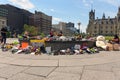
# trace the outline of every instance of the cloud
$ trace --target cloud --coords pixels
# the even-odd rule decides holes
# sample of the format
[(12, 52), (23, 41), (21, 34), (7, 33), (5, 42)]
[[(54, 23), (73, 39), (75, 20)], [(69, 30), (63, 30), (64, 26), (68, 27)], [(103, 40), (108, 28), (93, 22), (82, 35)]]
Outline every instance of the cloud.
[(87, 7), (91, 6), (91, 3), (92, 5), (94, 1), (92, 0), (82, 0), (82, 1), (84, 5), (85, 6)]
[(116, 7), (118, 7), (120, 4), (120, 0), (98, 0), (109, 4), (110, 4)]
[(30, 9), (33, 9), (35, 6), (28, 0), (7, 0), (9, 1), (15, 5), (17, 5), (24, 9), (28, 9), (26, 10)]
[[(108, 11), (107, 13), (107, 11), (104, 13), (112, 18), (113, 18), (118, 15), (117, 14), (116, 12), (112, 12)], [(106, 17), (107, 19), (107, 16)]]
[(51, 13), (52, 12), (56, 11), (54, 9), (50, 9)]
[(40, 9), (39, 7), (36, 9), (41, 11), (48, 12), (56, 12), (55, 9), (51, 9), (45, 8)]
[(81, 33), (82, 32), (86, 32), (87, 25), (81, 25), (80, 28)]
[[(105, 13), (105, 17), (108, 18), (108, 16), (112, 18), (115, 18), (115, 16), (117, 16), (117, 12), (116, 11), (108, 11), (106, 10), (106, 11), (105, 10), (102, 11), (102, 10), (99, 10), (98, 13), (96, 15), (98, 15), (98, 16), (95, 16), (101, 18), (103, 16), (103, 13)], [(98, 14), (99, 14), (99, 15)]]
[(53, 17), (52, 22), (53, 20), (53, 24), (55, 24), (63, 20), (60, 18)]
[(53, 20), (56, 21), (61, 21), (63, 19), (53, 17)]

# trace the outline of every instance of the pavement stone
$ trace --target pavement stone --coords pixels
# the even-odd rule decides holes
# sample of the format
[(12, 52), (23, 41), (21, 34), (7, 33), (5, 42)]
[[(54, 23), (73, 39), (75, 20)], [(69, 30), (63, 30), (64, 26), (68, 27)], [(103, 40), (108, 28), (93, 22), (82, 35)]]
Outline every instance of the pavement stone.
[(0, 63), (9, 63), (15, 60), (15, 58), (6, 57), (2, 57), (1, 59), (0, 57)]
[(24, 73), (35, 75), (42, 76), (42, 77), (46, 77), (57, 68), (55, 67), (32, 67), (24, 71)]
[(39, 76), (31, 75), (23, 73), (18, 73), (20, 74), (15, 75), (12, 77), (7, 80), (43, 80), (44, 78)]
[(43, 80), (80, 80), (80, 74), (76, 74), (66, 73), (58, 72), (54, 72), (52, 73), (46, 78)]
[(55, 72), (60, 72), (65, 73), (68, 74), (66, 73), (78, 74), (82, 74), (83, 67), (57, 67), (55, 70)]
[(28, 55), (22, 54), (13, 54), (9, 51), (5, 52), (2, 52), (0, 49), (0, 80), (120, 80), (120, 51), (100, 51), (100, 53), (96, 54), (91, 54), (73, 55), (60, 55), (56, 56), (48, 55), (36, 55), (26, 54)]
[(120, 80), (120, 67), (115, 68), (114, 66), (112, 69), (112, 71), (113, 71), (116, 78), (116, 80)]
[(85, 70), (91, 70), (100, 71), (104, 71), (109, 72), (107, 71), (112, 72), (112, 65), (110, 64), (102, 64), (100, 65), (95, 65), (85, 66)]
[(81, 80), (116, 80), (116, 79), (113, 72), (108, 72), (100, 71), (88, 70), (84, 70), (83, 74), (82, 75)]
[(31, 66), (58, 66), (58, 60), (33, 60)]
[(15, 66), (10, 65), (2, 68), (0, 68), (0, 77), (9, 78), (14, 75), (16, 75), (16, 74), (21, 72), (28, 68), (28, 67)]
[(111, 66), (114, 68), (120, 68), (120, 61), (112, 63), (111, 62)]
[(32, 64), (31, 60), (23, 59), (18, 59), (14, 60), (8, 63), (8, 64), (17, 65), (26, 66), (30, 66)]
[(73, 60), (75, 59), (67, 60), (59, 60), (59, 66), (80, 66), (89, 65), (93, 65), (97, 64), (106, 63), (105, 60), (106, 59), (96, 58), (90, 58), (88, 59), (77, 59)]
[(7, 80), (4, 78), (0, 78), (0, 80)]
[(2, 68), (8, 66), (7, 64), (0, 64), (0, 68)]

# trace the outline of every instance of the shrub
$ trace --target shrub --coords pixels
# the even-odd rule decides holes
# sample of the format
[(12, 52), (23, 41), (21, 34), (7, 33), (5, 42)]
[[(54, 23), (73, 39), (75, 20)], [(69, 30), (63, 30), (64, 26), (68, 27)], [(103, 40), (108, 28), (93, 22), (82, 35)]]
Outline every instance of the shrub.
[(105, 40), (109, 40), (108, 41), (113, 39), (115, 37), (111, 36), (105, 36)]

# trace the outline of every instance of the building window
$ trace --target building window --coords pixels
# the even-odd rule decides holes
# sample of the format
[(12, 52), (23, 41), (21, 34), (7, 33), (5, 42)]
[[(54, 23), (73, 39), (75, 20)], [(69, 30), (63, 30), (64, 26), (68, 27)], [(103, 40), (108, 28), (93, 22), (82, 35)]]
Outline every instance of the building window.
[(111, 28), (112, 30), (112, 25)]
[(103, 31), (100, 32), (103, 33)]
[(108, 33), (108, 31), (105, 32)]
[(2, 24), (5, 24), (4, 20), (3, 22), (2, 20)]
[(111, 19), (111, 24), (113, 24), (113, 21)]
[(104, 24), (102, 21), (101, 24)]
[(106, 30), (108, 27), (109, 26), (106, 26)]
[(113, 33), (113, 31), (110, 32)]
[(108, 21), (106, 21), (106, 24), (108, 24)]
[(96, 30), (96, 25), (95, 28)]

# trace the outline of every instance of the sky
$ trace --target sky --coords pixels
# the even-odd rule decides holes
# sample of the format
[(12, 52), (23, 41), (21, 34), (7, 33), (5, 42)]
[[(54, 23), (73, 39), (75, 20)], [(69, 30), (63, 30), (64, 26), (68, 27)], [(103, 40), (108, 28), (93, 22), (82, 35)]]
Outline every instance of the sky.
[(33, 13), (34, 13), (35, 10), (40, 11), (50, 16), (52, 16), (53, 19), (52, 24), (58, 24), (60, 21), (65, 22), (72, 22), (74, 23), (76, 28), (78, 29), (78, 25), (76, 25), (80, 22), (81, 23), (80, 28), (81, 31), (82, 29), (82, 32), (85, 32), (89, 21), (89, 13), (91, 10), (92, 9), (94, 10), (95, 8), (95, 18), (97, 18), (98, 16), (99, 20), (102, 16), (104, 12), (106, 17), (106, 19), (109, 15), (112, 19), (113, 18), (117, 15), (118, 9), (118, 8), (120, 5), (120, 0), (0, 0), (0, 4), (10, 4), (15, 6), (21, 8), (28, 10)]

